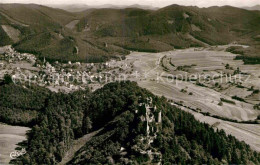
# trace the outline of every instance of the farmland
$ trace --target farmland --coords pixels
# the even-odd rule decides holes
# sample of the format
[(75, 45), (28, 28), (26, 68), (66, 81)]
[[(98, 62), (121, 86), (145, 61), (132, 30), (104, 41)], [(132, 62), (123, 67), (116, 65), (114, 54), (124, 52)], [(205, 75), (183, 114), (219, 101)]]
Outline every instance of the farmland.
[(18, 147), (17, 144), (18, 143), (23, 141), (26, 140), (25, 133), (30, 129), (26, 127), (14, 126), (12, 126), (0, 123), (0, 160), (0, 164), (7, 164), (11, 160), (10, 155), (11, 152), (14, 152), (16, 147)]
[[(227, 46), (214, 47), (197, 49), (189, 48), (191, 49), (180, 50), (158, 53), (142, 53), (134, 52), (127, 57), (127, 61), (133, 61), (134, 69), (140, 73), (138, 77), (132, 78), (132, 80), (137, 81), (140, 86), (145, 88), (157, 95), (166, 97), (171, 102), (181, 108), (193, 113), (198, 120), (205, 122), (216, 127), (216, 128), (225, 130), (226, 132), (251, 145), (255, 150), (260, 151), (259, 140), (260, 137), (259, 124), (257, 124), (257, 118), (260, 112), (254, 108), (255, 104), (259, 103), (260, 99), (258, 91), (260, 87), (259, 73), (260, 65), (244, 65), (242, 61), (238, 60), (234, 60), (235, 55), (224, 51)], [(240, 74), (235, 74), (238, 69)]]

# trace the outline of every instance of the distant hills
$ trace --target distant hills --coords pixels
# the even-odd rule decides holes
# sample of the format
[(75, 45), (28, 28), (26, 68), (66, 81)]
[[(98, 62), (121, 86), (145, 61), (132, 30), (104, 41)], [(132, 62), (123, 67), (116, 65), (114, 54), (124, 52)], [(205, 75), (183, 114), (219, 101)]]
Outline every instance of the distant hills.
[(110, 4), (98, 5), (94, 6), (92, 5), (78, 4), (65, 5), (61, 5), (49, 4), (51, 5), (46, 5), (50, 7), (62, 9), (71, 12), (81, 12), (85, 10), (94, 9), (100, 9), (104, 8), (119, 9), (132, 8), (136, 8), (150, 10), (154, 10), (158, 9), (158, 8), (151, 6), (146, 5), (142, 5), (136, 4), (128, 6), (126, 5), (114, 5)]
[(53, 4), (48, 4), (50, 5), (45, 5), (49, 7), (61, 9), (69, 12), (79, 12), (90, 9), (91, 7), (87, 5), (83, 4), (77, 4), (67, 5), (55, 4), (57, 5)]
[(260, 5), (255, 5), (257, 6), (247, 7), (243, 7), (244, 9), (251, 10), (260, 10)]
[[(0, 45), (12, 44), (19, 52), (28, 52), (36, 54), (40, 58), (45, 58), (50, 61), (71, 61), (100, 62), (108, 59), (126, 55), (132, 50), (137, 51), (158, 52), (171, 50), (175, 48), (182, 48), (202, 46), (227, 44), (235, 41), (242, 44), (257, 45), (252, 48), (258, 47), (260, 41), (257, 37), (260, 33), (260, 12), (246, 10), (229, 6), (202, 8), (187, 6), (172, 5), (157, 10), (153, 10), (148, 6), (133, 5), (126, 8), (123, 6), (117, 7), (109, 5), (99, 6), (95, 8), (85, 5), (65, 6), (67, 5), (56, 6), (56, 8), (33, 4), (2, 4), (0, 7), (0, 36), (1, 38)], [(253, 57), (256, 51), (252, 51), (251, 54)], [(73, 12), (69, 12), (64, 10), (73, 10)], [(59, 7), (64, 9), (57, 9)]]

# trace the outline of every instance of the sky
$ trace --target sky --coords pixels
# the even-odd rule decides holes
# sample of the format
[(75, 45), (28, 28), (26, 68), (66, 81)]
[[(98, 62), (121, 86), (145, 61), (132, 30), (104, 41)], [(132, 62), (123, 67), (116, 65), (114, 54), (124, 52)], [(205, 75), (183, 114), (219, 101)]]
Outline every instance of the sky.
[(260, 5), (260, 0), (0, 0), (0, 3), (25, 3), (46, 4), (76, 4), (97, 5), (109, 4), (118, 5), (134, 5), (132, 4), (148, 5), (156, 7), (162, 7), (167, 6), (172, 4), (176, 4), (188, 6), (208, 7), (211, 6), (222, 6), (227, 5), (239, 7), (252, 6), (256, 5)]

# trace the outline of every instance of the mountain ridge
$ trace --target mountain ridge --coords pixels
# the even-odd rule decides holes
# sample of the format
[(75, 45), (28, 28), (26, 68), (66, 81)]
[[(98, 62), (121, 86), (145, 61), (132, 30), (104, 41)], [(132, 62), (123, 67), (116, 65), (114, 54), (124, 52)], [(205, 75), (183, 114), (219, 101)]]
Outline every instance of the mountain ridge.
[[(178, 48), (198, 47), (207, 45), (221, 45), (228, 44), (235, 41), (241, 44), (248, 43), (251, 45), (259, 45), (258, 39), (254, 37), (260, 34), (260, 27), (257, 23), (260, 19), (260, 12), (256, 11), (250, 11), (229, 6), (218, 7), (200, 8), (193, 6), (188, 6), (172, 5), (156, 10), (148, 10), (137, 8), (113, 9), (109, 8), (95, 9), (91, 9), (80, 12), (73, 13), (58, 9), (32, 4), (28, 5), (20, 4), (9, 4), (0, 6), (0, 14), (3, 13), (0, 25), (7, 25), (19, 30), (21, 34), (19, 42), (14, 42), (0, 26), (1, 35), (3, 39), (0, 43), (1, 45), (12, 44), (19, 51), (33, 53), (39, 56), (40, 59), (45, 58), (50, 61), (65, 61), (99, 62), (120, 56), (125, 56), (132, 50), (137, 51), (158, 52), (171, 50)], [(250, 56), (257, 56), (257, 48), (252, 47), (250, 51)], [(38, 43), (38, 37), (44, 37), (45, 44)], [(61, 45), (66, 42), (66, 48)], [(69, 28), (65, 27), (69, 24)], [(28, 26), (21, 26), (23, 24)], [(13, 8), (15, 12), (12, 12)]]
[(62, 9), (71, 12), (82, 12), (86, 10), (95, 9), (109, 8), (116, 9), (134, 8), (137, 8), (151, 10), (157, 10), (158, 8), (152, 6), (146, 5), (132, 4), (134, 5), (114, 5), (110, 4), (98, 5), (94, 5), (78, 4), (74, 4), (60, 5), (56, 5), (48, 4), (45, 6)]

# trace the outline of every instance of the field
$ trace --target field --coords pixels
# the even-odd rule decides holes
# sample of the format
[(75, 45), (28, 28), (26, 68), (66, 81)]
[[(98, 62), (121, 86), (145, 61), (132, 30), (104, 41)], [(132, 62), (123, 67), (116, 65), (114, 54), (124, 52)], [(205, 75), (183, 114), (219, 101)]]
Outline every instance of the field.
[(127, 57), (127, 61), (134, 61), (134, 70), (138, 71), (139, 77), (132, 77), (132, 80), (137, 81), (140, 86), (145, 88), (157, 95), (164, 96), (180, 108), (185, 109), (194, 113), (197, 119), (215, 126), (217, 128), (225, 130), (226, 132), (251, 145), (253, 149), (260, 151), (259, 141), (260, 137), (260, 127), (257, 123), (257, 118), (260, 114), (259, 110), (254, 109), (254, 105), (259, 103), (260, 99), (259, 95), (256, 91), (260, 89), (260, 72), (259, 74), (260, 65), (244, 65), (242, 60), (234, 60), (235, 55), (224, 51), (227, 46), (218, 46), (220, 47), (200, 48), (171, 51), (160, 53), (141, 53), (135, 52)]
[(15, 148), (18, 147), (16, 144), (25, 140), (26, 139), (25, 134), (25, 133), (30, 129), (26, 127), (14, 126), (7, 125), (0, 123), (0, 164), (8, 164), (11, 159), (10, 157), (10, 153), (15, 151)]
[(8, 25), (2, 25), (3, 30), (4, 30), (7, 34), (14, 42), (18, 42), (19, 40), (20, 31)]
[(77, 24), (79, 21), (80, 20), (74, 20), (72, 21), (65, 26), (66, 27), (70, 29), (74, 29)]
[(193, 114), (197, 120), (207, 123), (215, 128), (222, 129), (228, 134), (235, 136), (238, 140), (244, 141), (251, 146), (251, 148), (259, 152), (260, 150), (260, 138), (259, 140), (260, 134), (260, 125), (258, 124), (253, 124), (255, 125), (249, 124), (241, 124), (230, 122), (225, 121), (211, 117), (202, 115), (202, 114), (183, 108), (182, 109), (188, 112)]

